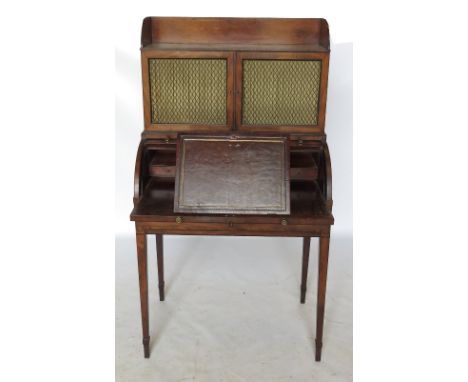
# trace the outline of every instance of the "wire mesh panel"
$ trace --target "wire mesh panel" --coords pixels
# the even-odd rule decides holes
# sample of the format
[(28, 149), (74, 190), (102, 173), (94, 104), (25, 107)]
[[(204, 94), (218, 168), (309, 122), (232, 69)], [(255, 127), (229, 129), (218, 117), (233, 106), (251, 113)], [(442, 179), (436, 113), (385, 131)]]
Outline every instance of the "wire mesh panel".
[(321, 71), (321, 60), (265, 60), (243, 59), (243, 88), (242, 111), (242, 125), (318, 125), (318, 111)]
[(149, 71), (151, 106), (151, 119), (153, 124), (196, 124), (223, 125), (227, 123), (226, 89), (227, 85), (227, 59), (162, 59), (149, 59)]

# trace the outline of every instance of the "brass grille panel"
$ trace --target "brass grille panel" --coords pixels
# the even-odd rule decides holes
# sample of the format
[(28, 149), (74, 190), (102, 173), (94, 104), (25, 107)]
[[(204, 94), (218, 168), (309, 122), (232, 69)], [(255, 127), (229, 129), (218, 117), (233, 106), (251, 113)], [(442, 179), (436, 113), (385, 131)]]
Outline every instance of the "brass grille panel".
[(242, 121), (243, 125), (318, 125), (318, 109), (320, 88), (321, 66), (321, 60), (247, 60), (243, 61), (243, 86)]
[(152, 123), (159, 124), (196, 124), (225, 125), (227, 120), (226, 94), (227, 78), (227, 59), (157, 59), (149, 59), (149, 71), (151, 106), (151, 115)]

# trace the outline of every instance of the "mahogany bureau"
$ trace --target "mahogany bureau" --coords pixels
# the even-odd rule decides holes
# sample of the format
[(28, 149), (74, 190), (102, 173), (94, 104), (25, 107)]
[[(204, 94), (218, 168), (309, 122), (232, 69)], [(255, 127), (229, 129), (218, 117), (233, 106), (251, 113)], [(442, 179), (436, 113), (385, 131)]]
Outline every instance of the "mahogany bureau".
[(130, 219), (135, 221), (143, 334), (144, 356), (149, 358), (150, 350), (146, 236), (156, 234), (160, 301), (164, 300), (163, 234), (303, 237), (302, 283), (300, 289), (300, 303), (305, 302), (309, 257), (310, 237), (319, 237), (319, 263), (315, 354), (316, 361), (320, 361), (321, 355), (330, 232), (334, 219), (332, 215), (332, 183), (330, 157), (324, 132), (330, 47), (328, 23), (323, 19), (202, 18), (148, 17), (143, 20), (141, 39), (141, 57), (143, 84), (144, 128), (136, 158), (134, 185), (134, 206)]

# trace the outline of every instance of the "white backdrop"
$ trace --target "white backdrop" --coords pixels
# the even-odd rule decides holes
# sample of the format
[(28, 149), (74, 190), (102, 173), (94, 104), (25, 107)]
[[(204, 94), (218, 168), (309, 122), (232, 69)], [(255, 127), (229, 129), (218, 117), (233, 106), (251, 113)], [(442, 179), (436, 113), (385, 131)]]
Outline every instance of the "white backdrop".
[[(344, 235), (351, 220), (351, 208), (338, 183), (351, 184), (350, 129), (337, 123), (349, 109), (335, 106), (351, 89), (336, 82), (352, 64), (331, 72), (327, 130), (333, 154), (335, 212), (337, 223), (331, 245), (330, 281), (325, 330), (324, 361), (339, 360), (334, 367), (310, 364), (313, 330), (311, 305), (297, 306), (298, 239), (171, 238), (167, 244), (167, 305), (155, 303), (156, 284), (151, 284), (152, 310), (167, 330), (152, 331), (154, 351), (150, 363), (142, 363), (134, 242), (131, 236), (115, 236), (115, 232), (131, 233), (130, 212), (134, 154), (142, 126), (138, 59), (139, 25), (143, 16), (324, 17), (330, 22), (333, 43), (332, 62), (338, 57), (337, 46), (354, 40), (354, 97), (354, 214), (355, 323), (354, 370), (357, 381), (440, 380), (468, 380), (465, 357), (468, 340), (466, 298), (466, 217), (468, 212), (466, 170), (468, 58), (464, 37), (468, 34), (463, 2), (451, 0), (427, 2), (389, 1), (252, 1), (180, 0), (171, 2), (139, 1), (22, 1), (1, 3), (0, 39), (5, 52), (0, 73), (2, 194), (1, 198), (0, 289), (4, 313), (0, 327), (2, 364), (0, 380), (19, 381), (46, 378), (51, 381), (113, 380), (116, 361), (120, 378), (135, 365), (145, 375), (161, 366), (162, 347), (177, 337), (180, 319), (195, 317), (189, 311), (173, 318), (172, 313), (191, 307), (192, 297), (211, 297), (210, 304), (227, 311), (231, 304), (221, 298), (243, 284), (237, 279), (221, 284), (224, 290), (204, 295), (195, 289), (185, 294), (191, 282), (203, 289), (218, 269), (223, 276), (232, 261), (239, 261), (231, 277), (249, 271), (245, 285), (255, 291), (281, 292), (282, 313), (269, 316), (249, 310), (249, 326), (267, 317), (264, 335), (254, 333), (255, 346), (263, 346), (273, 358), (259, 360), (260, 367), (298, 366), (297, 358), (282, 359), (274, 341), (267, 338), (271, 326), (280, 330), (294, 318), (300, 337), (306, 331), (309, 341), (300, 340), (307, 365), (301, 369), (303, 379), (285, 372), (283, 380), (350, 380), (350, 359), (336, 356), (340, 347), (350, 353), (350, 254)], [(244, 261), (260, 259), (271, 251), (270, 269), (252, 267), (262, 272), (257, 284)], [(234, 356), (256, 355), (240, 351), (209, 354), (222, 366)], [(228, 316), (214, 309), (212, 319), (205, 323), (201, 317), (193, 323), (209, 325)], [(240, 304), (269, 301), (246, 291), (246, 300), (235, 299)], [(211, 266), (194, 279), (194, 260)], [(207, 356), (195, 350), (206, 348), (193, 339), (186, 353)], [(243, 311), (224, 323), (236, 328)], [(168, 378), (137, 378), (131, 380), (172, 381)], [(295, 308), (304, 312), (305, 320), (291, 314)], [(239, 346), (233, 349), (246, 349), (242, 338), (234, 338)], [(154, 243), (150, 241), (152, 267), (154, 276)], [(176, 380), (193, 380), (193, 374), (186, 373)], [(190, 371), (207, 358), (195, 358)], [(229, 332), (223, 329), (217, 333), (230, 341)], [(279, 255), (290, 252), (290, 264)], [(313, 290), (309, 290), (309, 304), (313, 303)], [(344, 341), (335, 334), (348, 333)], [(223, 380), (236, 380), (231, 373)], [(199, 327), (191, 333), (205, 333)], [(232, 247), (232, 256), (223, 250)], [(117, 77), (113, 68), (117, 57)], [(114, 337), (118, 354), (114, 357)], [(172, 346), (169, 351), (185, 349)]]
[[(317, 239), (312, 241), (307, 304), (299, 304), (299, 283), (301, 260), (301, 239), (271, 238), (186, 237), (170, 236), (165, 238), (166, 302), (158, 303), (156, 294), (154, 237), (149, 237), (150, 285), (150, 327), (152, 355), (150, 360), (143, 360), (139, 316), (137, 274), (133, 224), (128, 220), (132, 208), (134, 160), (143, 125), (143, 116), (139, 43), (141, 22), (144, 15), (127, 16), (119, 20), (115, 52), (116, 64), (116, 345), (116, 373), (118, 381), (147, 380), (170, 381), (190, 379), (205, 381), (281, 381), (286, 380), (307, 381), (314, 377), (322, 381), (351, 381), (352, 366), (352, 187), (353, 167), (352, 158), (353, 102), (353, 46), (347, 33), (342, 41), (334, 39), (334, 19), (329, 19), (332, 41), (329, 76), (326, 127), (332, 162), (335, 225), (332, 229), (328, 299), (326, 317), (323, 362), (313, 362), (317, 250)], [(319, 16), (310, 12), (310, 18)]]

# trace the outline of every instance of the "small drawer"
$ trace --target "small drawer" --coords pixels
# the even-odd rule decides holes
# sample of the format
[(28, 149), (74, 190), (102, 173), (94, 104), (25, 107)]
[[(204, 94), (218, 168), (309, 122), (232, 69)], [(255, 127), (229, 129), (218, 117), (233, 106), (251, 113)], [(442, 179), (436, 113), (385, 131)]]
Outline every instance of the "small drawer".
[(175, 150), (154, 150), (153, 156), (150, 163), (149, 168), (149, 175), (151, 176), (165, 178), (174, 178), (176, 173), (176, 155)]

